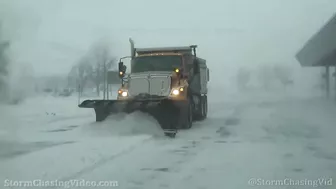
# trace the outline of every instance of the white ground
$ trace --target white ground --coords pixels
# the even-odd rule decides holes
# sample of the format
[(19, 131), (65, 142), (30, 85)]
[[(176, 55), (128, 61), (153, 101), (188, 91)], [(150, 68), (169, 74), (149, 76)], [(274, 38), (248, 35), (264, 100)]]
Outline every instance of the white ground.
[[(210, 95), (209, 116), (207, 120), (195, 123), (193, 129), (180, 131), (175, 139), (166, 138), (155, 121), (150, 117), (137, 113), (130, 115), (116, 115), (101, 123), (94, 123), (94, 110), (77, 108), (77, 98), (37, 97), (17, 106), (0, 106), (0, 180), (7, 184), (9, 180), (18, 181), (40, 179), (44, 181), (53, 181), (57, 179), (60, 183), (74, 179), (84, 179), (88, 181), (118, 181), (118, 188), (141, 189), (156, 189), (160, 188), (183, 189), (212, 189), (227, 188), (231, 189), (260, 188), (311, 188), (320, 184), (319, 188), (335, 188), (336, 183), (324, 182), (310, 184), (309, 180), (336, 178), (336, 115), (336, 102), (328, 101), (315, 97), (302, 98), (255, 94), (242, 95), (221, 93), (223, 100), (217, 95)], [(272, 179), (281, 180), (285, 178), (307, 180), (300, 186), (266, 186)], [(247, 182), (252, 178), (266, 179), (264, 185), (252, 186)], [(262, 184), (260, 179), (257, 184)], [(82, 188), (73, 186), (71, 188)]]

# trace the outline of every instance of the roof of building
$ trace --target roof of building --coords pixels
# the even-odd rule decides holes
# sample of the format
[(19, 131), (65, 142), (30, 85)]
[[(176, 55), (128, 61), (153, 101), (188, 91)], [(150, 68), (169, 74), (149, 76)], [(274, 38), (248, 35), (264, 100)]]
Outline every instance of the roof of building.
[(302, 66), (319, 66), (336, 65), (336, 13), (318, 32), (309, 39), (300, 51), (296, 54), (296, 58)]

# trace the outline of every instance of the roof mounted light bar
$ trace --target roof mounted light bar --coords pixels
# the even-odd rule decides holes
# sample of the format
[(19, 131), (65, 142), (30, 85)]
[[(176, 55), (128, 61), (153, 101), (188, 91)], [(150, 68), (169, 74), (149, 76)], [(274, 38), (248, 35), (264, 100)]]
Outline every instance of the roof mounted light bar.
[(178, 47), (165, 47), (147, 48), (136, 48), (136, 53), (140, 55), (143, 54), (159, 53), (170, 52), (186, 54), (191, 54), (196, 51), (190, 46), (180, 46)]

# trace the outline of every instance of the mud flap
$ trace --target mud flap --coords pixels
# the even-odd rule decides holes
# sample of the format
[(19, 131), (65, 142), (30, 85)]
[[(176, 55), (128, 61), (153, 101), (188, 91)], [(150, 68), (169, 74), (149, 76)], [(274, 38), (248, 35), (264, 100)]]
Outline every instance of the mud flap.
[(179, 128), (178, 123), (179, 116), (180, 112), (178, 107), (176, 106), (175, 105), (173, 101), (167, 100), (162, 100), (158, 105), (154, 106), (150, 106), (146, 108), (146, 112), (147, 112), (157, 120), (161, 126), (163, 130), (166, 130), (167, 132), (171, 132), (175, 131), (175, 134)]
[(171, 130), (167, 129), (169, 130), (164, 130), (164, 134), (169, 137), (174, 138), (175, 138), (176, 134), (177, 134), (178, 130)]

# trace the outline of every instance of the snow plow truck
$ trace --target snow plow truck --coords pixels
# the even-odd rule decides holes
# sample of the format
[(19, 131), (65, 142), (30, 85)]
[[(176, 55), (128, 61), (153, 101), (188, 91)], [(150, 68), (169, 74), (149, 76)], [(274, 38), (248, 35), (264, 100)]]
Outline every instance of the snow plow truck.
[[(197, 57), (196, 52), (197, 45), (174, 47), (148, 48), (135, 48), (133, 40), (130, 38), (131, 50), (131, 56), (121, 57), (118, 66), (121, 82), (121, 86), (116, 100), (86, 100), (79, 104), (79, 108), (94, 108), (97, 122), (105, 120), (108, 115), (122, 112), (127, 113), (131, 113), (135, 111), (141, 111), (149, 114), (157, 120), (164, 132), (166, 136), (174, 137), (179, 129), (188, 129), (192, 127), (194, 121), (207, 119), (208, 109), (208, 102), (207, 98), (209, 77), (209, 70), (204, 59)], [(126, 58), (131, 58), (131, 64), (130, 73), (126, 74), (126, 66), (122, 61)]]

